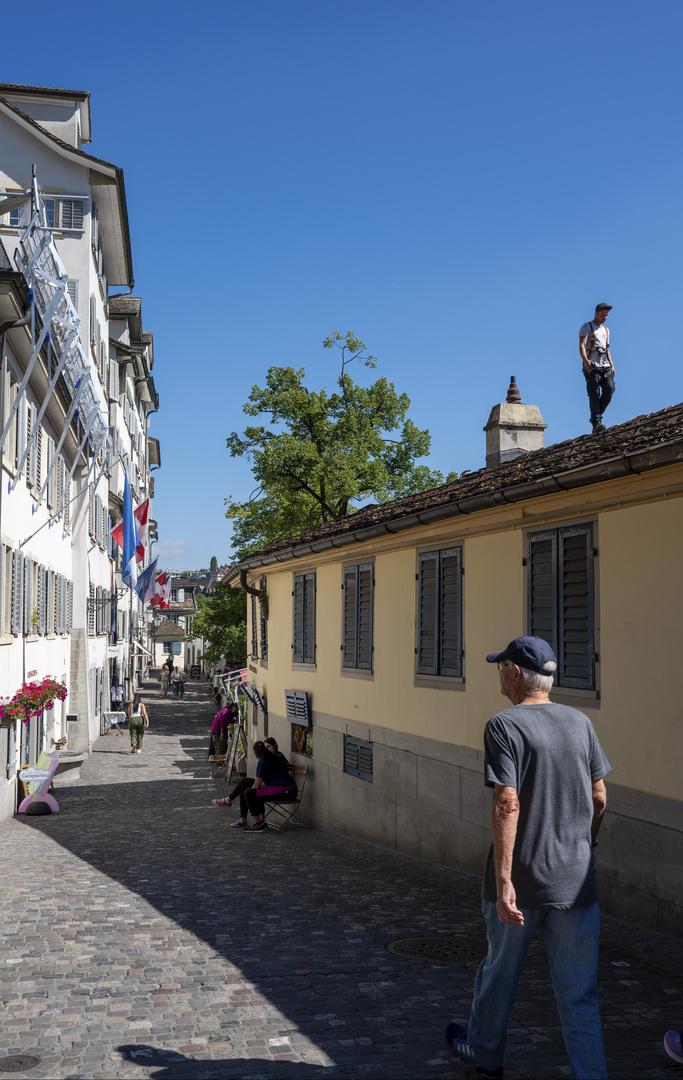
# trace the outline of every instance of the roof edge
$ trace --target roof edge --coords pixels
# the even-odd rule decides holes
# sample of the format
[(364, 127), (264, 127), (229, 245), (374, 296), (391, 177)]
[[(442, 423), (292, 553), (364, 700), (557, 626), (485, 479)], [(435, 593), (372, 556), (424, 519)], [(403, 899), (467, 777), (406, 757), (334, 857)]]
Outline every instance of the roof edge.
[(318, 539), (292, 544), (288, 547), (247, 557), (229, 570), (229, 581), (236, 580), (241, 569), (248, 571), (371, 540), (386, 535), (392, 535), (420, 525), (426, 525), (462, 515), (466, 516), (503, 505), (513, 505), (521, 501), (586, 486), (630, 475), (637, 475), (683, 461), (683, 438), (617, 455), (599, 462), (525, 482), (470, 496), (388, 521)]

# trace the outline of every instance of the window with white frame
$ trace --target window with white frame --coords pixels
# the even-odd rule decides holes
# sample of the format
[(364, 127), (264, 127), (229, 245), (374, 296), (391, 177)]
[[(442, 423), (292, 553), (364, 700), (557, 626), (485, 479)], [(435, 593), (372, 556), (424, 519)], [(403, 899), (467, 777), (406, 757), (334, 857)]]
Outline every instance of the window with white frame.
[(82, 232), (84, 227), (84, 197), (61, 197), (51, 196), (43, 199), (48, 225), (52, 229)]

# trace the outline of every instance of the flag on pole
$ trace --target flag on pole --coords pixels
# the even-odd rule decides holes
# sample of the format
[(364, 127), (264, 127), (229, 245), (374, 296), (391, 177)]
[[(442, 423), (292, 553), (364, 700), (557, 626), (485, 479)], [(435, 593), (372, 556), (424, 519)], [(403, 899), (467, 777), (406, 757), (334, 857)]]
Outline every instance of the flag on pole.
[(122, 582), (133, 590), (137, 581), (137, 557), (138, 537), (135, 519), (133, 513), (129, 482), (126, 474), (125, 478), (123, 504), (122, 539)]
[(170, 604), (172, 577), (169, 572), (164, 572), (157, 576), (154, 595), (150, 601), (152, 606), (161, 610), (168, 608)]
[(157, 564), (157, 558), (138, 576), (135, 590), (142, 601), (144, 603), (152, 599), (155, 593), (156, 585), (155, 577)]
[[(144, 560), (148, 541), (149, 497), (134, 508), (133, 513), (135, 518), (138, 538), (136, 561), (139, 562)], [(119, 547), (123, 548), (123, 524), (121, 521), (111, 532), (111, 537), (117, 543)]]

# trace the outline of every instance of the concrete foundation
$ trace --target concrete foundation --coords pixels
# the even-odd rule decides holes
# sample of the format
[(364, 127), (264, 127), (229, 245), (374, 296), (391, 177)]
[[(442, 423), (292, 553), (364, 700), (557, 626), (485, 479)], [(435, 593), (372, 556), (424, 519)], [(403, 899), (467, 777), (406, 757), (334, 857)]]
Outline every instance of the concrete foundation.
[[(333, 833), (367, 841), (432, 862), (481, 875), (491, 841), (490, 827), (491, 791), (483, 786), (483, 751), (455, 746), (329, 715), (313, 712), (313, 758), (306, 758), (291, 751), (291, 724), (282, 716), (270, 712), (266, 723), (261, 715), (250, 733), (250, 742), (271, 734), (292, 762), (311, 765), (300, 817), (302, 821)], [(683, 857), (683, 803), (608, 783), (608, 808), (596, 855), (601, 907), (604, 914), (683, 939), (683, 901), (677, 888)], [(344, 734), (373, 742), (373, 778), (372, 783), (344, 772)]]

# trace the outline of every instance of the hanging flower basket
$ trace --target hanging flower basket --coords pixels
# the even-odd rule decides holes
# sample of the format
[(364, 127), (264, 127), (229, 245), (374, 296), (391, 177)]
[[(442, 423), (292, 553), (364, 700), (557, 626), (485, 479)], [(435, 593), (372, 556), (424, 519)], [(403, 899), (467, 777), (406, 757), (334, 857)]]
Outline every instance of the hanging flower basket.
[(45, 710), (53, 707), (55, 700), (65, 700), (68, 692), (65, 684), (47, 676), (40, 682), (24, 683), (20, 690), (8, 701), (0, 702), (0, 728), (7, 728), (12, 727), (18, 718), (27, 725), (32, 715), (38, 715)]

